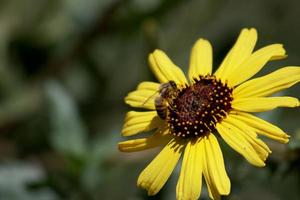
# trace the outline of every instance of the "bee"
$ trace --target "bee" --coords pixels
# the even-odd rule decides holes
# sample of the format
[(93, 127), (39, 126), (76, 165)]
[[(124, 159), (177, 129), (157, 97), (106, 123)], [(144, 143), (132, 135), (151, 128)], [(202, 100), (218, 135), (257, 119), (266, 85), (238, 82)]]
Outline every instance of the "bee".
[(155, 106), (158, 116), (162, 119), (166, 119), (168, 112), (168, 107), (174, 110), (173, 107), (172, 103), (174, 99), (178, 96), (179, 90), (177, 87), (176, 83), (173, 81), (169, 81), (169, 82), (161, 84), (157, 92), (147, 99), (144, 103), (144, 104), (157, 93), (159, 93), (159, 96), (156, 97), (154, 101)]
[(169, 81), (169, 82), (161, 84), (160, 88), (159, 89), (159, 96), (155, 98), (155, 106), (158, 116), (162, 119), (166, 119), (168, 112), (168, 107), (171, 107), (169, 108), (174, 109), (172, 103), (174, 99), (178, 96), (179, 91), (175, 82), (173, 81)]

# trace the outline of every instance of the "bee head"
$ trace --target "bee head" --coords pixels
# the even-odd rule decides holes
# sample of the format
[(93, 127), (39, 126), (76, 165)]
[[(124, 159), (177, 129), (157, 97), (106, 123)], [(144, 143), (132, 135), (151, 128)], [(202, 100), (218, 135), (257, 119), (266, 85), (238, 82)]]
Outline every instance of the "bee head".
[(177, 89), (177, 86), (175, 82), (171, 80), (172, 81), (169, 81), (170, 86), (175, 89), (176, 87)]

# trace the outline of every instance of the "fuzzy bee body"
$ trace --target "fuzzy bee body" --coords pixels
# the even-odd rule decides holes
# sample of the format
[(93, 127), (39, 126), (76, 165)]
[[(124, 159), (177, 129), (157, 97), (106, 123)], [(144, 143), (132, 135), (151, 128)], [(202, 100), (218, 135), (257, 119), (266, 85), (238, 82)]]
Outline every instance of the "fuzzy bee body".
[(155, 106), (157, 114), (161, 119), (166, 119), (167, 113), (168, 102), (163, 98), (159, 96), (160, 97), (156, 97), (155, 100)]
[(155, 98), (155, 106), (158, 116), (162, 119), (166, 119), (166, 118), (168, 114), (168, 107), (171, 107), (172, 109), (172, 103), (173, 99), (177, 97), (179, 91), (174, 81), (170, 81), (166, 83), (164, 83), (162, 84), (159, 89), (159, 96)]

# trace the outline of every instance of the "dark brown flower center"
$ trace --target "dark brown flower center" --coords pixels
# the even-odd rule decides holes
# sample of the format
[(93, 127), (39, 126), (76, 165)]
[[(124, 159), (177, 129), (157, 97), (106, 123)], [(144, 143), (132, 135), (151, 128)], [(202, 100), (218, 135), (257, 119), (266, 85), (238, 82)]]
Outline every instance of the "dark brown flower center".
[(188, 138), (194, 138), (203, 136), (215, 130), (215, 125), (223, 118), (224, 118), (231, 109), (232, 93), (232, 88), (230, 88), (225, 84), (218, 80), (213, 76), (208, 75), (206, 76), (201, 76), (197, 79), (195, 79), (195, 84), (188, 86), (181, 90), (176, 98), (172, 100), (172, 105), (168, 107), (168, 116), (167, 121), (171, 131), (171, 133), (179, 137)]

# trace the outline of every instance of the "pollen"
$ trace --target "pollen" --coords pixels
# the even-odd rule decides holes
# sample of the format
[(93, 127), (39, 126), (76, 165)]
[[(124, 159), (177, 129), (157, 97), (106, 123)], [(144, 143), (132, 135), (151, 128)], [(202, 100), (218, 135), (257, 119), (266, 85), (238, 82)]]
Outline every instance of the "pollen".
[(186, 87), (180, 90), (177, 97), (172, 101), (172, 106), (168, 107), (168, 112), (167, 123), (170, 124), (171, 132), (178, 137), (185, 138), (196, 138), (201, 137), (215, 130), (216, 123), (220, 122), (227, 114), (232, 108), (231, 105), (232, 99), (232, 88), (228, 87), (226, 83), (223, 83), (214, 76), (206, 75), (208, 76), (201, 76), (195, 80), (194, 84)]

